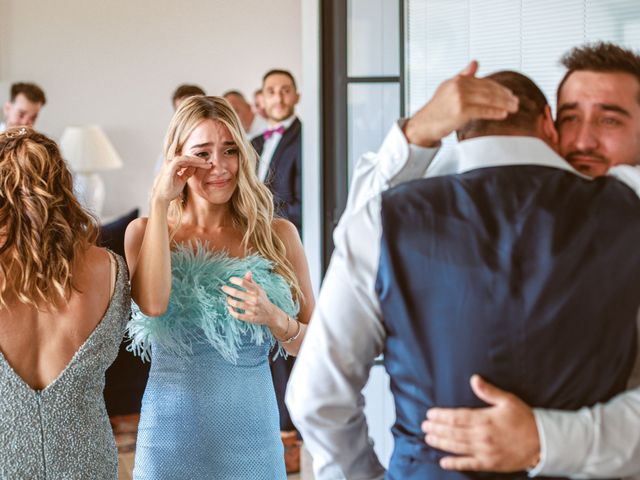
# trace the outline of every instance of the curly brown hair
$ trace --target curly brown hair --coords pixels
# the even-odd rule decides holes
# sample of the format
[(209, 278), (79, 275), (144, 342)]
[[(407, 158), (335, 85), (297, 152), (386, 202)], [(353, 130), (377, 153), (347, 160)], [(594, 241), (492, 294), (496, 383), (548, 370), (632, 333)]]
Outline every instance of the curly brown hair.
[(39, 308), (44, 307), (55, 308), (68, 299), (73, 290), (79, 291), (73, 281), (73, 267), (80, 254), (96, 243), (98, 232), (97, 221), (83, 209), (74, 195), (72, 176), (55, 142), (27, 127), (17, 127), (0, 134), (0, 306), (5, 307), (10, 299)]

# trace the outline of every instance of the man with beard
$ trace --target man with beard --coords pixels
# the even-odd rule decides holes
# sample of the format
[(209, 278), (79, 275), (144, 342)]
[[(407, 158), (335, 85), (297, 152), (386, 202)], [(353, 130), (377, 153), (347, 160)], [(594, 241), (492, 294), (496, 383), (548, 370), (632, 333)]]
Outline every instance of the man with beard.
[[(509, 472), (532, 466), (531, 475), (562, 475), (586, 478), (640, 474), (640, 389), (629, 390), (608, 402), (574, 412), (555, 410), (532, 409), (514, 395), (497, 388), (475, 375), (470, 384), (477, 396), (490, 406), (482, 409), (430, 409), (423, 425), (427, 444), (457, 455), (443, 458), (440, 464), (447, 469)], [(605, 175), (609, 172), (632, 177), (638, 173), (626, 167), (609, 170), (617, 165), (637, 165), (640, 161), (640, 55), (609, 43), (600, 43), (571, 50), (561, 61), (568, 70), (558, 88), (557, 126), (560, 138), (559, 151), (576, 170), (593, 177)], [(639, 379), (638, 363), (627, 386), (638, 387)]]
[[(396, 409), (394, 448), (385, 479), (469, 479), (474, 475), (443, 470), (438, 464), (443, 452), (425, 443), (419, 426), (426, 410), (435, 405), (483, 407), (464, 380), (478, 372), (540, 407), (574, 409), (608, 400), (624, 390), (635, 360), (635, 332), (640, 300), (635, 283), (640, 277), (640, 258), (627, 255), (640, 239), (640, 198), (627, 186), (611, 177), (595, 182), (573, 170), (553, 149), (557, 144), (557, 135), (545, 97), (530, 79), (515, 72), (500, 72), (484, 77), (508, 88), (519, 99), (517, 111), (501, 121), (474, 119), (455, 129), (461, 141), (450, 151), (457, 175), (443, 175), (411, 181), (377, 196), (352, 216), (339, 237), (311, 325), (292, 377), (288, 404), (311, 452), (318, 479), (380, 478), (382, 474), (368, 439), (360, 393), (374, 358), (383, 351)], [(419, 114), (406, 123), (406, 136), (412, 144), (423, 145), (435, 142), (428, 115)], [(526, 478), (521, 471), (504, 478)], [(593, 255), (603, 243), (609, 249)], [(619, 284), (601, 282), (614, 277)]]
[[(530, 469), (530, 475), (592, 477), (632, 475), (640, 470), (640, 389), (630, 390), (605, 403), (575, 411), (532, 409), (514, 395), (498, 389), (475, 375), (471, 380), (472, 390), (490, 407), (477, 409), (431, 409), (423, 426), (428, 446), (456, 454), (440, 459), (440, 466), (450, 470), (509, 472)], [(639, 172), (630, 166), (640, 162), (640, 58), (631, 51), (606, 43), (574, 49), (562, 59), (569, 70), (559, 87), (557, 125), (560, 134), (559, 151), (578, 171), (591, 176), (609, 174), (638, 181)], [(377, 155), (365, 155), (357, 165), (346, 211), (334, 235), (338, 237), (344, 234), (345, 224), (367, 201), (393, 185), (425, 175), (447, 174), (456, 170), (456, 158), (434, 158), (440, 139), (470, 119), (477, 118), (504, 118), (508, 113), (506, 93), (474, 77), (477, 66), (473, 63), (468, 69), (441, 85), (431, 101), (408, 122), (400, 121), (390, 132)], [(629, 387), (638, 386), (636, 366), (628, 383)]]
[[(258, 177), (263, 181), (273, 194), (275, 213), (293, 223), (300, 233), (302, 229), (301, 210), (302, 202), (301, 123), (295, 114), (295, 107), (299, 100), (295, 79), (291, 73), (285, 70), (274, 69), (264, 74), (262, 89), (269, 128), (251, 141), (260, 157), (258, 165)], [(279, 356), (270, 364), (280, 416), (280, 428), (284, 438), (291, 438), (295, 429), (284, 401), (284, 397), (290, 374), (294, 364), (294, 356), (285, 357)]]
[(302, 226), (301, 215), (302, 192), (301, 187), (301, 122), (295, 115), (295, 107), (299, 100), (296, 83), (292, 74), (285, 70), (274, 69), (264, 74), (262, 90), (269, 128), (259, 136), (252, 140), (254, 147), (260, 156), (258, 167), (258, 176), (269, 188), (273, 194), (276, 214), (291, 221), (301, 233)]

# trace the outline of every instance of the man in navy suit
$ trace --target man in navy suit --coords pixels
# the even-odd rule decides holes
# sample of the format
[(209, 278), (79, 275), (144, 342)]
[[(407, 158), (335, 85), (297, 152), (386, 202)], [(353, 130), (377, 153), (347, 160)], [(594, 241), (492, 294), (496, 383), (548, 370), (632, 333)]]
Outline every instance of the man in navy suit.
[[(285, 70), (273, 69), (264, 75), (262, 88), (269, 129), (251, 141), (260, 157), (258, 168), (258, 176), (269, 188), (273, 194), (275, 213), (293, 223), (300, 233), (302, 231), (301, 208), (302, 204), (301, 177), (301, 122), (295, 115), (295, 107), (299, 100), (296, 83), (291, 73)], [(284, 401), (284, 396), (289, 377), (294, 364), (294, 357), (290, 356), (284, 360), (281, 356), (271, 363), (271, 368), (279, 410), (281, 431), (290, 431), (295, 430)]]
[(302, 195), (301, 132), (302, 128), (300, 120), (295, 116), (295, 107), (299, 100), (296, 83), (291, 73), (285, 70), (274, 69), (264, 74), (262, 90), (269, 128), (261, 135), (252, 140), (253, 145), (260, 157), (258, 168), (258, 176), (269, 188), (273, 194), (276, 214), (291, 221), (301, 233), (302, 229), (301, 211)]
[[(457, 131), (461, 140), (450, 159), (458, 174), (426, 178), (407, 183), (372, 198), (337, 233), (336, 246), (305, 344), (300, 353), (288, 395), (288, 404), (314, 458), (317, 479), (381, 478), (385, 475), (368, 440), (361, 393), (374, 358), (383, 351), (396, 408), (395, 445), (386, 479), (474, 479), (472, 474), (441, 469), (442, 451), (424, 443), (420, 424), (426, 410), (433, 405), (474, 407), (482, 405), (465, 380), (476, 372), (539, 407), (573, 409), (608, 400), (625, 389), (636, 355), (636, 320), (640, 307), (636, 286), (640, 280), (640, 257), (629, 254), (640, 241), (640, 200), (635, 192), (639, 185), (604, 177), (594, 182), (571, 168), (553, 149), (558, 140), (546, 99), (532, 81), (514, 72), (502, 72), (487, 79), (505, 86), (518, 96), (518, 111), (499, 122), (513, 106), (487, 120), (472, 121)], [(411, 145), (435, 145), (440, 137), (429, 136), (430, 118), (416, 115), (403, 131)], [(479, 89), (471, 99), (473, 105), (487, 97), (487, 89)], [(483, 79), (457, 79), (440, 88), (447, 89), (460, 82), (473, 84)], [(515, 472), (505, 478), (526, 478), (526, 472)], [(391, 133), (380, 151), (391, 148)]]

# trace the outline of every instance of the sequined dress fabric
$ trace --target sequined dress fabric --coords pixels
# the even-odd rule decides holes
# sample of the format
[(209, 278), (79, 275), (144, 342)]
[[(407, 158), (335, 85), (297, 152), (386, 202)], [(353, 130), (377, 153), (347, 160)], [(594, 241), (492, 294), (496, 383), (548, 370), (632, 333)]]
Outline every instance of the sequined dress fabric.
[[(274, 340), (266, 328), (241, 322), (228, 315), (225, 296), (219, 288), (232, 276), (241, 276), (250, 269), (255, 281), (263, 287), (272, 302), (295, 316), (290, 289), (280, 277), (272, 272), (269, 262), (258, 256), (236, 259), (221, 254), (209, 253), (201, 249), (195, 253), (185, 250), (172, 254), (173, 283), (169, 309), (163, 317), (146, 317), (135, 310), (128, 334), (135, 332), (134, 350), (144, 354), (150, 346), (151, 356), (151, 369), (143, 400), (136, 449), (134, 480), (196, 480), (213, 479), (236, 480), (286, 480), (283, 445), (280, 439), (278, 410), (268, 362), (269, 351)], [(150, 343), (141, 349), (141, 341)]]
[(0, 480), (94, 479), (106, 480), (118, 478), (117, 452), (103, 397), (105, 371), (116, 358), (130, 314), (131, 303), (127, 269), (122, 258), (117, 256), (117, 277), (114, 291), (105, 315), (59, 376), (43, 390), (34, 390), (23, 381), (0, 353)]

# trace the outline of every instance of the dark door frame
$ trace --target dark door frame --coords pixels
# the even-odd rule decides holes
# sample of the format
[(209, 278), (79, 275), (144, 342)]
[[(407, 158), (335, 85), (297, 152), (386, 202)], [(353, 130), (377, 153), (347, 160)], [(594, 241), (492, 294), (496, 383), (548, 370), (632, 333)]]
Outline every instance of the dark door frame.
[(399, 4), (399, 55), (400, 61), (398, 76), (348, 77), (347, 65), (347, 0), (321, 0), (321, 117), (321, 155), (322, 191), (321, 195), (322, 221), (321, 225), (322, 237), (322, 251), (321, 258), (322, 276), (327, 269), (334, 247), (332, 233), (345, 208), (348, 194), (348, 124), (347, 91), (349, 83), (400, 83), (400, 115), (405, 116), (405, 14), (405, 0), (396, 0)]

